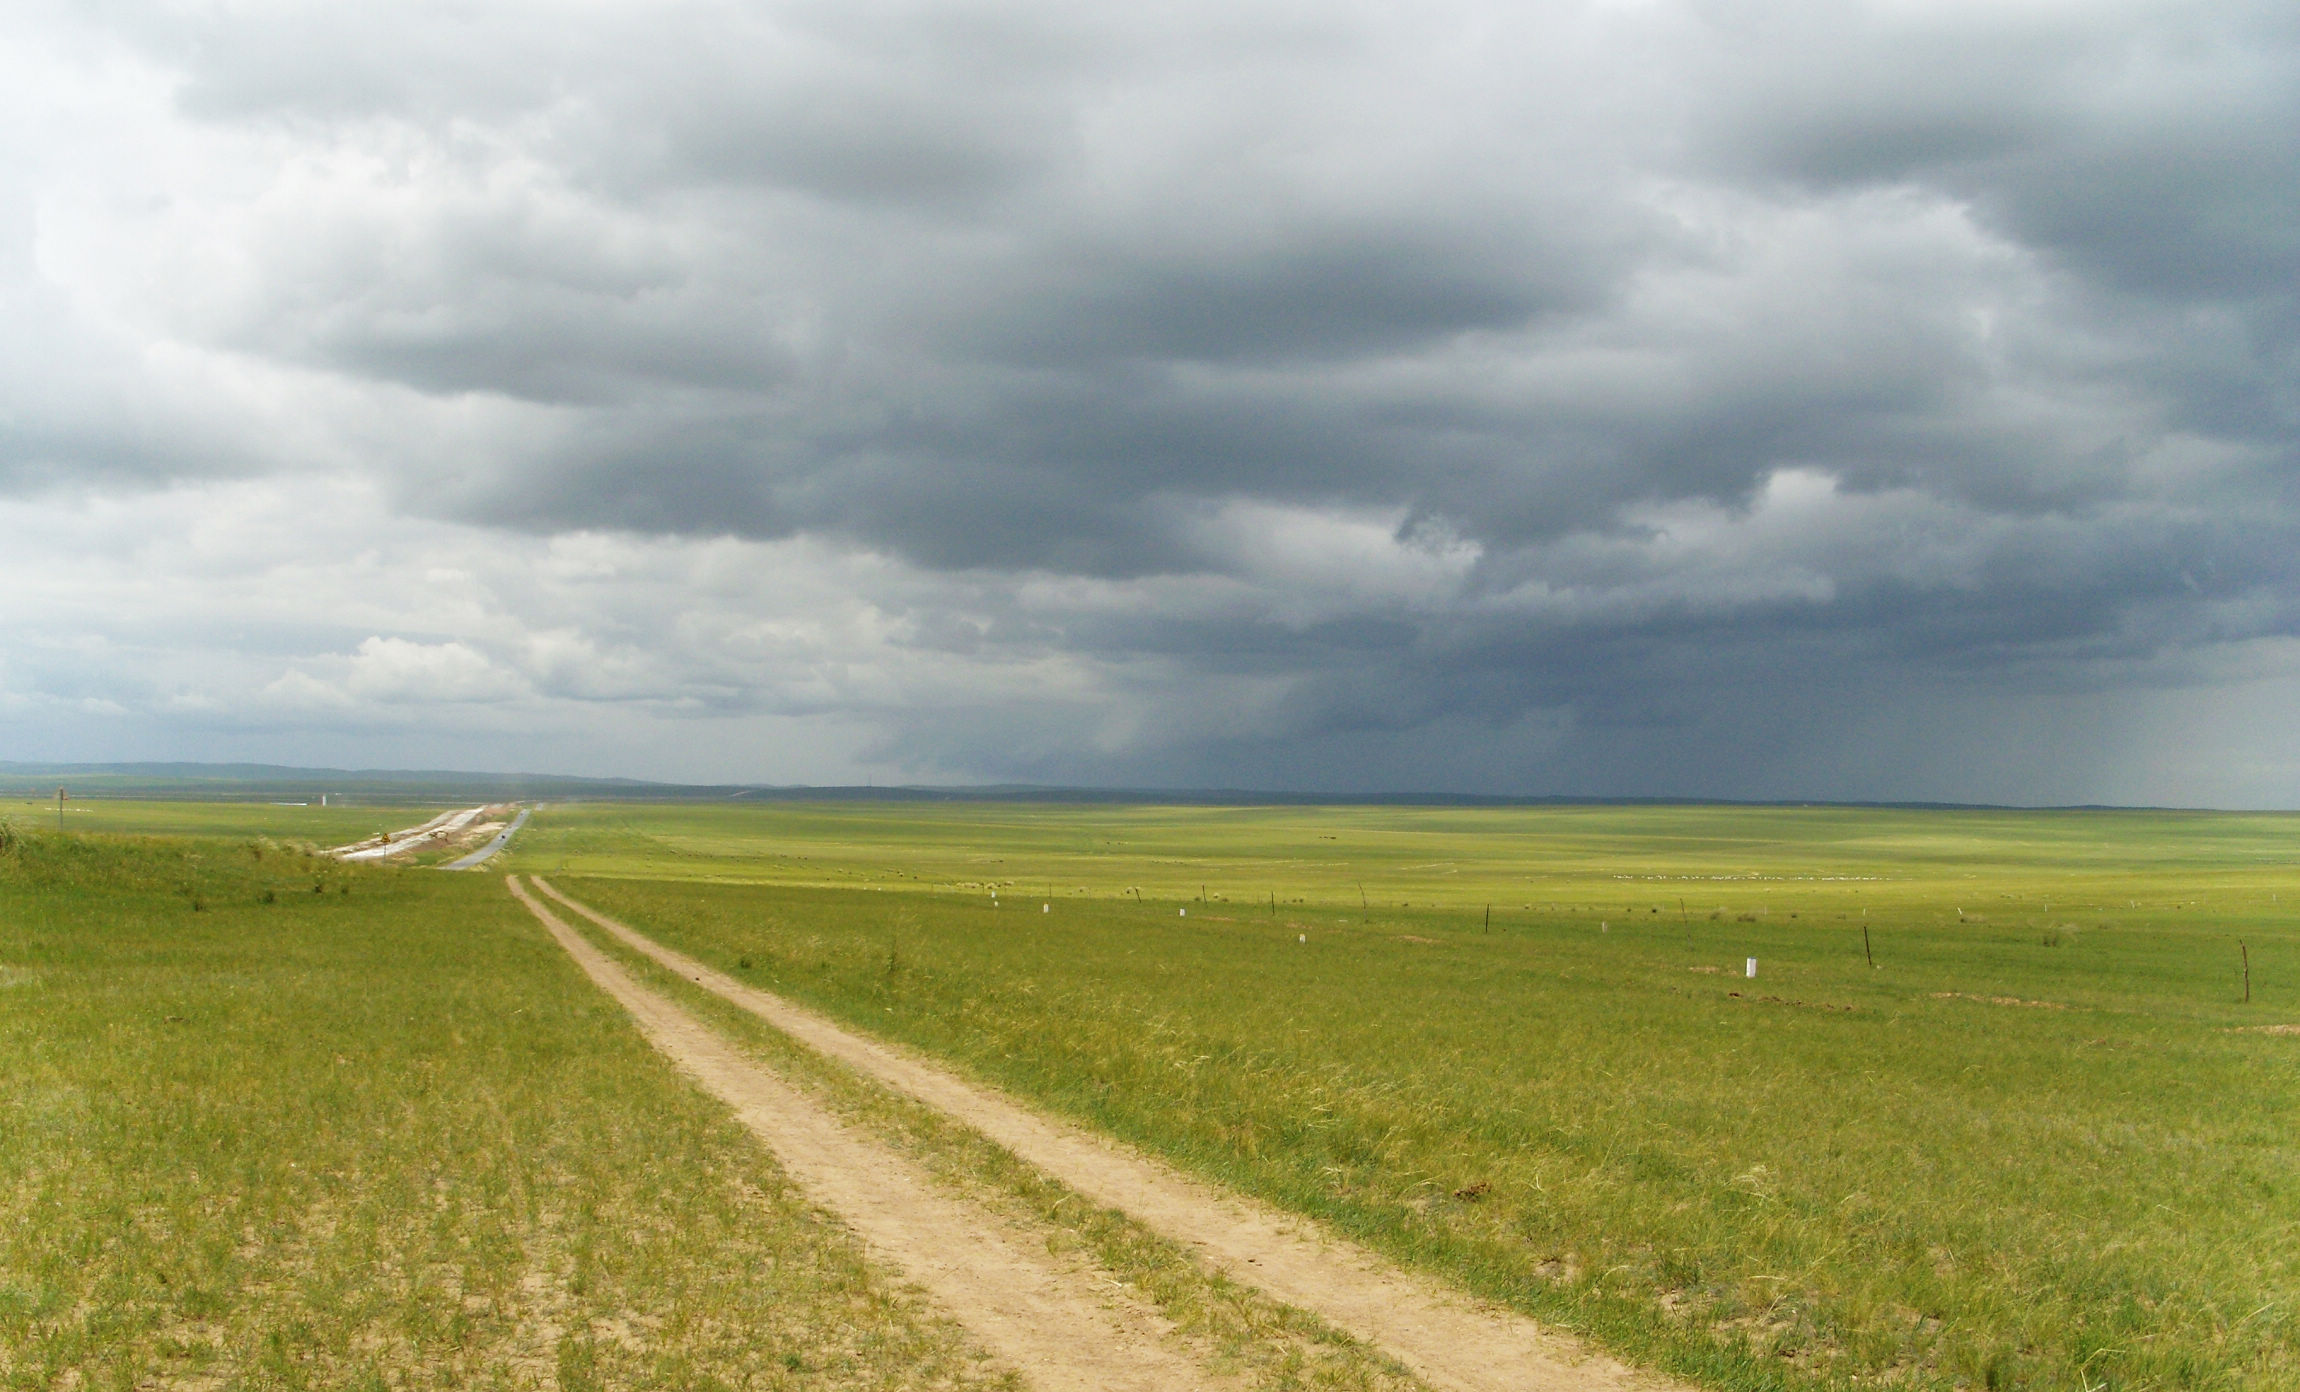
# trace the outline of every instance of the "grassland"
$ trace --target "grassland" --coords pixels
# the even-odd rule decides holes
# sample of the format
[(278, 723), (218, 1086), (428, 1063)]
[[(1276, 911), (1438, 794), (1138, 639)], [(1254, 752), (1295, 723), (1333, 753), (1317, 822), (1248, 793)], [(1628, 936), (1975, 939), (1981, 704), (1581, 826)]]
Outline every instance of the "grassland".
[(1397, 1256), (1719, 1387), (2289, 1388), (2300, 1379), (2300, 1036), (2261, 1030), (2300, 1022), (2294, 818), (2166, 814), (2023, 814), (1764, 809), (1130, 809), (905, 806), (556, 809), (531, 826), (514, 858), (684, 950), (931, 1053), (1221, 1180), (1322, 1218)]
[[(380, 831), (415, 825), (452, 806), (470, 806), (474, 803), (346, 806), (292, 803), (155, 801), (135, 799), (82, 799), (66, 801), (61, 830), (76, 836), (183, 837), (273, 842), (282, 849), (344, 845)], [(0, 802), (0, 819), (31, 833), (60, 829), (53, 799)]]
[(0, 1383), (9, 1388), (950, 1387), (999, 1385), (951, 1330), (880, 1279), (845, 1238), (791, 1193), (776, 1168), (722, 1111), (681, 1082), (487, 877), (333, 866), (254, 841), (47, 835), (18, 826), (0, 852)]

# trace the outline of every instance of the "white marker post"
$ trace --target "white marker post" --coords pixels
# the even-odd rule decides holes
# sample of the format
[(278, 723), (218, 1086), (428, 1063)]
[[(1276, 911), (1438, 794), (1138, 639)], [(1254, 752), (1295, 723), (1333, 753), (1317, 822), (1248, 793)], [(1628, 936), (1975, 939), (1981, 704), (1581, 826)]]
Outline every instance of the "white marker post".
[(1757, 958), (1751, 957), (1746, 959), (1745, 966), (1745, 977), (1753, 979), (1758, 975)]

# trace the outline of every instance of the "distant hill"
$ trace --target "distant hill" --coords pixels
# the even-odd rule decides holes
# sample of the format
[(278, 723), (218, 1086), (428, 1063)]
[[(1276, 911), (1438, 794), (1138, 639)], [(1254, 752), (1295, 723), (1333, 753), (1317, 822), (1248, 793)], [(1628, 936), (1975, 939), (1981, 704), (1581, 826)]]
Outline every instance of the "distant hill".
[(420, 803), (499, 801), (766, 801), (1015, 802), (1092, 804), (1457, 806), (1464, 807), (1735, 805), (1744, 806), (1836, 806), (1914, 809), (1987, 809), (1996, 805), (1917, 802), (1762, 801), (1683, 797), (1496, 796), (1431, 792), (1359, 793), (1235, 789), (1087, 788), (1034, 785), (921, 786), (917, 785), (785, 786), (750, 784), (683, 784), (624, 778), (592, 778), (544, 774), (431, 770), (352, 770), (245, 763), (144, 762), (106, 763), (44, 763), (0, 761), (0, 798), (49, 798), (60, 783), (75, 797), (249, 801), (315, 798), (323, 792), (345, 802)]
[(325, 792), (345, 801), (428, 802), (464, 800), (815, 801), (1135, 803), (1224, 805), (1353, 803), (1360, 804), (1495, 806), (1588, 803), (1590, 798), (1512, 798), (1425, 793), (1355, 795), (1227, 789), (1078, 788), (1035, 785), (919, 786), (843, 786), (691, 785), (622, 778), (588, 778), (559, 775), (432, 770), (353, 770), (244, 763), (37, 763), (0, 761), (0, 795), (50, 796), (60, 783), (75, 797), (247, 800), (302, 799)]
[(749, 791), (741, 786), (689, 786), (628, 779), (438, 770), (351, 770), (255, 764), (212, 764), (181, 762), (117, 763), (36, 763), (0, 761), (0, 795), (52, 796), (55, 786), (65, 786), (72, 797), (243, 800), (303, 799), (325, 793), (348, 802), (426, 803), (443, 801), (582, 800), (678, 800), (723, 798)]

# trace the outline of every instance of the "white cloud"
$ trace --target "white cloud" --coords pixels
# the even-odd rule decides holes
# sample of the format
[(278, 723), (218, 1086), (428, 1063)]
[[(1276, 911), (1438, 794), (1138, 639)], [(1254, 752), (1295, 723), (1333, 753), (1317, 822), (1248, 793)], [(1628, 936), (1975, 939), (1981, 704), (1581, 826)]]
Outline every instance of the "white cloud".
[(504, 701), (526, 693), (526, 685), (472, 648), (456, 641), (429, 644), (372, 635), (361, 642), (355, 652), (340, 662), (339, 687), (360, 700), (385, 704), (431, 704)]

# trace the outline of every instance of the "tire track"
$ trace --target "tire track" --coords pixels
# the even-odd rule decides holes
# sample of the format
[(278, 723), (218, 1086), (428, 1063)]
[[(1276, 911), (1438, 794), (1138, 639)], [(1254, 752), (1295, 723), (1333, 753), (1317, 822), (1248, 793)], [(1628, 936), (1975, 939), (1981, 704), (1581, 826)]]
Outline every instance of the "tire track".
[(746, 1057), (720, 1034), (633, 978), (508, 876), (505, 883), (595, 983), (628, 1010), (649, 1042), (733, 1108), (807, 1195), (854, 1231), (873, 1255), (919, 1286), (984, 1345), (1043, 1392), (1193, 1392), (1218, 1385), (1164, 1342), (1159, 1320), (1142, 1310), (1100, 1301), (1086, 1293), (1087, 1273), (1052, 1258), (1026, 1234), (950, 1196), (908, 1158), (847, 1128), (822, 1107)]
[(763, 1019), (782, 1032), (973, 1128), (1094, 1201), (1118, 1209), (1150, 1229), (1195, 1248), (1212, 1266), (1383, 1350), (1431, 1386), (1453, 1392), (1689, 1392), (1686, 1385), (1630, 1367), (1507, 1309), (1449, 1290), (1352, 1243), (1320, 1233), (1308, 1221), (1206, 1184), (1105, 1137), (1048, 1117), (931, 1064), (850, 1031), (804, 1008), (718, 972), (563, 894), (538, 875), (534, 886), (646, 956)]

